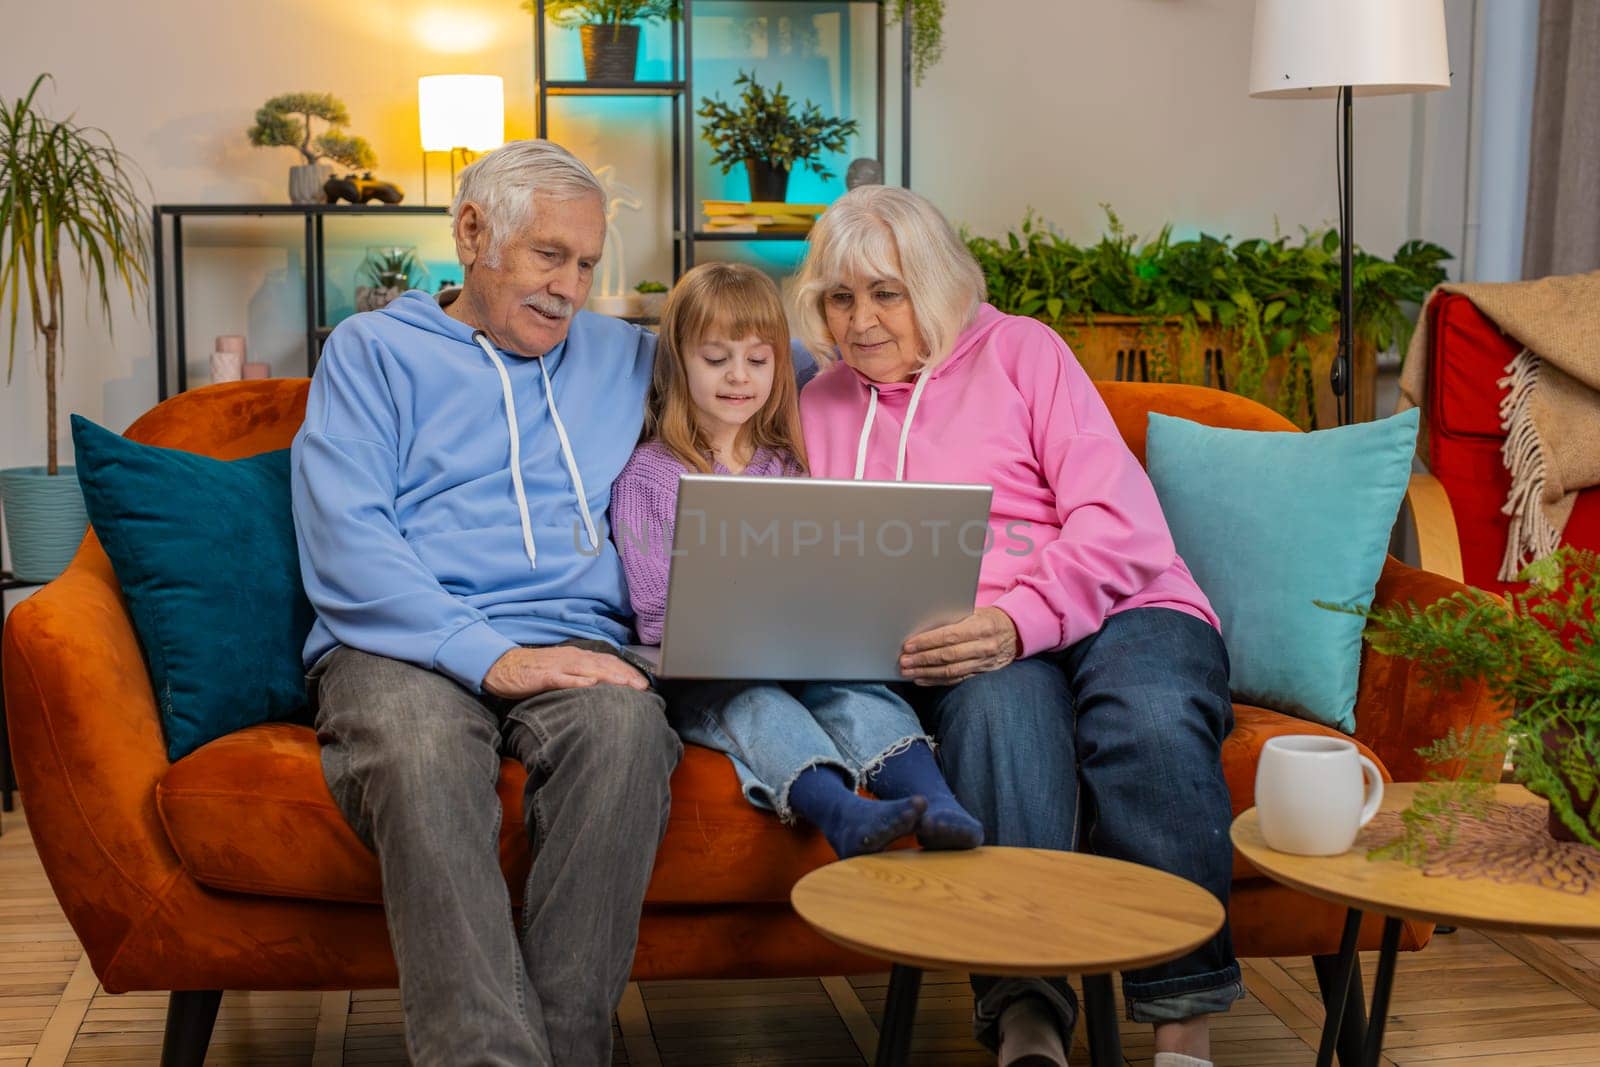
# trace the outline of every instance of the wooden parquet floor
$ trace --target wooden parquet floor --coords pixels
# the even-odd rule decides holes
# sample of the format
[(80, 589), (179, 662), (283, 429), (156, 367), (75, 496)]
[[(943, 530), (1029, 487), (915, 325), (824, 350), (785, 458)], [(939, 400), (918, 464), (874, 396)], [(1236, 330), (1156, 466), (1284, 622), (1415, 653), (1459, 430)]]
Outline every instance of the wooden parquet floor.
[[(1386, 1041), (1386, 1067), (1458, 1067), (1600, 1065), (1600, 942), (1484, 935), (1462, 930), (1400, 960)], [(639, 1067), (859, 1067), (870, 1060), (888, 976), (733, 982), (662, 982), (631, 986), (617, 1015), (615, 1063)], [(103, 993), (50, 891), (20, 811), (6, 814), (0, 841), (0, 1067), (158, 1064), (166, 995)], [(207, 1063), (218, 1065), (405, 1065), (398, 994), (391, 990), (344, 993), (229, 993), (225, 995)], [(1246, 960), (1247, 998), (1213, 1024), (1214, 1062), (1229, 1067), (1311, 1064), (1323, 1014), (1309, 959)], [(961, 974), (928, 975), (919, 1004), (912, 1061), (920, 1067), (992, 1067), (993, 1061), (969, 1036), (970, 993)], [(1150, 1064), (1152, 1052), (1149, 1028), (1123, 1023), (1124, 1052), (1130, 1065)], [(1088, 1063), (1080, 1031), (1073, 1063)], [(1370, 980), (1375, 960), (1363, 960)]]

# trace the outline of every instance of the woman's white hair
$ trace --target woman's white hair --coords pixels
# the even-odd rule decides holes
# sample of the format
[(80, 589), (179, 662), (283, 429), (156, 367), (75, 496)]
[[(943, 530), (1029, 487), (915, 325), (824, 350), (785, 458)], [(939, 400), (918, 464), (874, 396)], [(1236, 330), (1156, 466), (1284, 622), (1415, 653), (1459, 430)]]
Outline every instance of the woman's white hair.
[(948, 356), (960, 334), (971, 324), (987, 294), (984, 273), (943, 214), (925, 197), (900, 187), (865, 184), (843, 195), (828, 208), (812, 230), (794, 294), (797, 333), (821, 362), (837, 359), (836, 345), (827, 324), (824, 302), (829, 292), (841, 286), (877, 280), (898, 280), (904, 287), (913, 309), (922, 347), (921, 365), (930, 369)]
[(514, 140), (478, 159), (462, 171), (450, 214), (458, 222), (462, 207), (470, 201), (478, 206), (490, 233), (486, 261), (490, 267), (496, 266), (507, 240), (527, 223), (533, 200), (538, 195), (570, 200), (595, 195), (605, 205), (606, 195), (602, 184), (585, 164), (566, 149), (546, 139)]

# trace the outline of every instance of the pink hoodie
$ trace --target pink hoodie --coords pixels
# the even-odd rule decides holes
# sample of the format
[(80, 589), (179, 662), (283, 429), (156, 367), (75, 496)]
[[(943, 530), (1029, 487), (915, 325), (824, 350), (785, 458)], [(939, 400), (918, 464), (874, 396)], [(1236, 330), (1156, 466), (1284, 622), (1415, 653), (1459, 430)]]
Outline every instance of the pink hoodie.
[(991, 484), (994, 491), (990, 519), (991, 546), (981, 566), (977, 604), (998, 606), (1015, 621), (1024, 655), (1064, 648), (1098, 631), (1111, 614), (1139, 607), (1164, 607), (1188, 613), (1220, 629), (1217, 618), (1175, 549), (1150, 480), (1125, 444), (1098, 392), (1063, 340), (1038, 320), (1003, 314), (986, 303), (946, 360), (914, 383), (876, 384), (841, 361), (816, 377), (801, 395), (802, 424), (813, 477)]

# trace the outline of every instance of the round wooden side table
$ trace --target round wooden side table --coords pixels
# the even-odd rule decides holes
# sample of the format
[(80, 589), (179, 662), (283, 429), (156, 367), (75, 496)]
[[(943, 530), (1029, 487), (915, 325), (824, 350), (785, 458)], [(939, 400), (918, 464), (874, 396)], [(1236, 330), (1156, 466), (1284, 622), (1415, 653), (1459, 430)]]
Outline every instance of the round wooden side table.
[[(1467, 860), (1444, 868), (1420, 867), (1391, 859), (1369, 860), (1367, 851), (1395, 837), (1395, 827), (1374, 820), (1350, 852), (1335, 856), (1309, 857), (1277, 852), (1264, 843), (1255, 807), (1241, 814), (1232, 825), (1231, 838), (1238, 851), (1264, 874), (1280, 883), (1348, 908), (1335, 981), (1340, 1003), (1328, 1009), (1317, 1063), (1330, 1065), (1344, 1015), (1363, 913), (1369, 910), (1386, 916), (1362, 1059), (1365, 1064), (1379, 1064), (1402, 924), (1405, 919), (1457, 925), (1485, 931), (1557, 936), (1600, 935), (1600, 853), (1551, 842), (1543, 829), (1548, 805), (1519, 785), (1497, 785), (1494, 798), (1503, 832), (1486, 822), (1469, 841), (1461, 829), (1457, 849)], [(1417, 792), (1416, 782), (1386, 785), (1381, 814), (1407, 809)]]
[(875, 1063), (880, 1067), (907, 1063), (922, 969), (947, 969), (1002, 976), (1083, 976), (1087, 1030), (1093, 1063), (1101, 1066), (1122, 1063), (1110, 973), (1164, 962), (1181, 956), (1214, 936), (1225, 918), (1220, 902), (1197, 884), (1150, 868), (1086, 854), (1006, 847), (986, 847), (968, 851), (934, 852), (907, 850), (853, 858), (812, 871), (792, 888), (791, 903), (798, 914), (825, 937), (846, 947), (893, 963)]

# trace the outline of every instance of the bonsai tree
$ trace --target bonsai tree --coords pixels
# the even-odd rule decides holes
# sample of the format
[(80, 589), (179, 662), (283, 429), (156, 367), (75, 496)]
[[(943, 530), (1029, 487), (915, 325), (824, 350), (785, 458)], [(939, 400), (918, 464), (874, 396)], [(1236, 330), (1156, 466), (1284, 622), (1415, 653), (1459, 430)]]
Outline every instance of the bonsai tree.
[(111, 289), (124, 286), (136, 311), (141, 308), (148, 279), (148, 242), (144, 227), (147, 216), (135, 185), (136, 165), (99, 129), (47, 117), (35, 106), (36, 93), (49, 75), (40, 75), (21, 99), (0, 102), (0, 292), (10, 297), (8, 383), (14, 368), (19, 311), (27, 305), (33, 335), (43, 342), (47, 411), (47, 473), (58, 474), (57, 412), (64, 302), (62, 253), (71, 249), (86, 287), (109, 316)]
[[(602, 25), (617, 28), (625, 24), (669, 20), (676, 20), (680, 13), (679, 0), (545, 0), (545, 13), (554, 24), (562, 28), (571, 28), (583, 25)], [(535, 0), (525, 0), (523, 8), (531, 13), (536, 11)]]
[[(1518, 578), (1528, 584), (1524, 592), (1508, 594), (1504, 602), (1482, 590), (1461, 591), (1421, 608), (1409, 604), (1359, 612), (1369, 619), (1365, 640), (1380, 652), (1414, 659), (1431, 684), (1446, 685), (1477, 678), (1503, 703), (1509, 715), (1502, 729), (1449, 735), (1423, 754), (1481, 770), (1498, 771), (1500, 753), (1510, 747), (1517, 779), (1550, 803), (1552, 832), (1600, 848), (1600, 610), (1600, 554), (1565, 546), (1526, 568)], [(1405, 859), (1425, 853), (1429, 837), (1448, 837), (1453, 812), (1486, 802), (1487, 789), (1466, 780), (1438, 783), (1426, 794), (1421, 790), (1396, 853)]]
[[(314, 165), (325, 158), (355, 169), (370, 169), (378, 163), (375, 154), (365, 138), (344, 134), (341, 128), (350, 121), (345, 105), (330, 93), (286, 93), (272, 98), (256, 111), (254, 125), (246, 131), (251, 143), (259, 147), (288, 146), (300, 151), (306, 165)], [(319, 119), (328, 124), (328, 128), (314, 138), (312, 119)]]
[(808, 100), (797, 114), (780, 81), (771, 92), (756, 81), (754, 74), (741, 71), (733, 84), (743, 87), (738, 108), (725, 103), (720, 97), (703, 97), (697, 114), (706, 121), (701, 135), (715, 150), (713, 161), (727, 174), (739, 163), (764, 163), (785, 173), (797, 166), (808, 166), (825, 181), (835, 175), (819, 163), (822, 152), (841, 152), (858, 129), (857, 121), (825, 117), (817, 106)]

